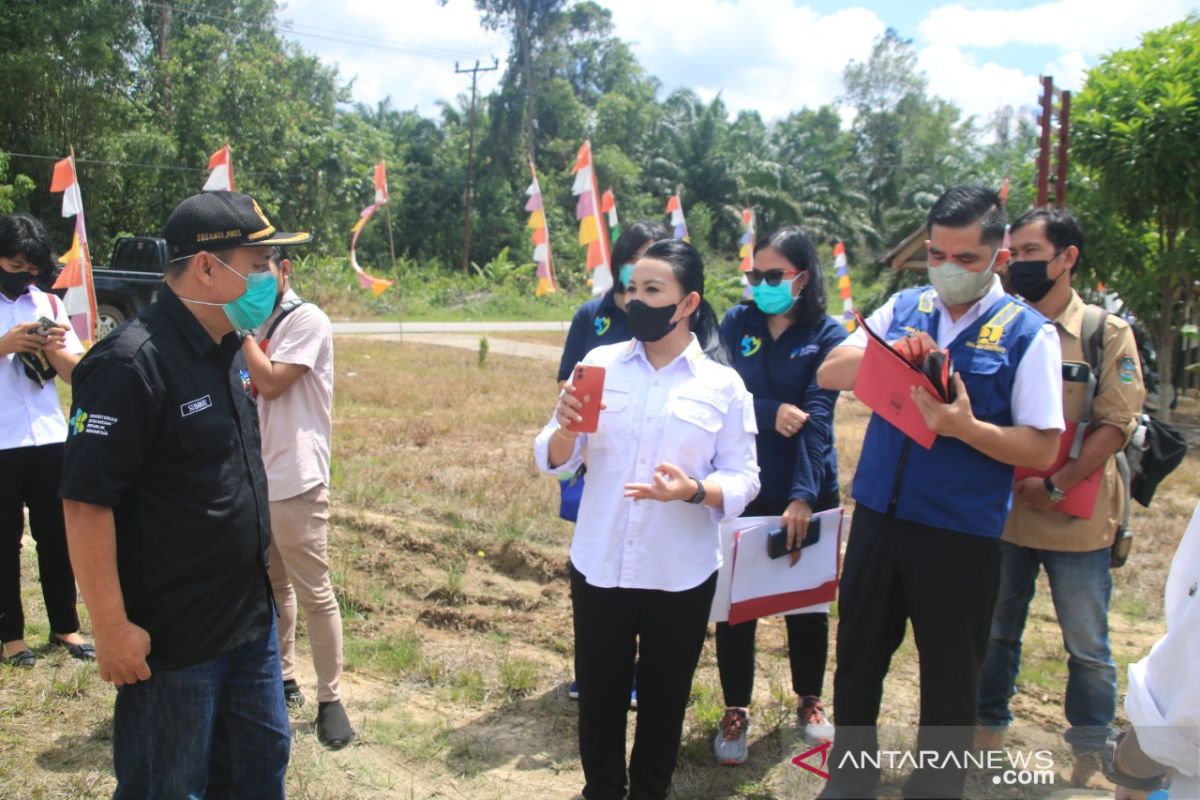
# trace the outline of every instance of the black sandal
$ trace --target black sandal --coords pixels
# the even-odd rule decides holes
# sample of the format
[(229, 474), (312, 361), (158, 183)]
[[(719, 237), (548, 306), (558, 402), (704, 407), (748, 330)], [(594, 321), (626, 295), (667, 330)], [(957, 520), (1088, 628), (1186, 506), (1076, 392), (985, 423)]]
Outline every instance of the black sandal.
[(87, 661), (96, 661), (96, 656), (94, 645), (89, 643), (83, 643), (77, 644), (65, 642), (53, 634), (51, 634), (49, 643), (53, 647), (60, 647), (65, 648), (72, 657), (78, 660)]
[(4, 656), (0, 655), (0, 664), (4, 664), (21, 668), (31, 668), (35, 666), (37, 659), (36, 655), (29, 649), (24, 649), (10, 656)]

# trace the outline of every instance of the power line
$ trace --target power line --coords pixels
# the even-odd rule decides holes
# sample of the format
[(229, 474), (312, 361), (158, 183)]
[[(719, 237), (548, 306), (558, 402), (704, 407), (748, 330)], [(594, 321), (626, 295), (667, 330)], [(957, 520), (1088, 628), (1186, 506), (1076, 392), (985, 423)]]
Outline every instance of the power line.
[[(447, 59), (469, 55), (468, 51), (463, 51), (399, 42), (377, 37), (345, 31), (332, 30), (285, 21), (280, 23), (280, 30), (289, 32), (295, 35), (346, 44), (350, 44), (429, 58)], [(203, 12), (174, 5), (158, 0), (144, 0), (146, 5), (194, 17), (233, 24), (245, 29), (250, 26), (246, 21), (231, 17)]]

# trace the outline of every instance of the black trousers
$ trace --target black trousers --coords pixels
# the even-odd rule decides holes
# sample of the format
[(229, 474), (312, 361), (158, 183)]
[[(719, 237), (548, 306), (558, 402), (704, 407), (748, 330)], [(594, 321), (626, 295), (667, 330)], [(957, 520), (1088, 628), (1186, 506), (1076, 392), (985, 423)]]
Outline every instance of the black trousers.
[(0, 449), (0, 641), (8, 642), (24, 638), (24, 621), (20, 585), (20, 562), (21, 540), (25, 524), (24, 507), (29, 509), (29, 527), (36, 544), (41, 586), (51, 632), (63, 634), (79, 631), (76, 586), (68, 555), (62, 506), (58, 491), (62, 471), (64, 444)]
[[(822, 694), (828, 651), (828, 616), (825, 612), (785, 615), (788, 638), (789, 660), (793, 691), (799, 696)], [(726, 706), (747, 707), (751, 702), (755, 672), (755, 642), (757, 619), (734, 625), (722, 622), (716, 624), (716, 649), (719, 674)], [(758, 497), (747, 506), (743, 516), (774, 516), (783, 514), (790, 501), (786, 498), (768, 498)], [(814, 513), (838, 507), (840, 503), (839, 492), (832, 492), (818, 499), (813, 509)]]
[[(907, 619), (911, 621), (920, 661), (920, 727), (913, 755), (920, 751), (954, 752), (961, 763), (962, 754), (971, 750), (976, 716), (978, 675), (988, 644), (990, 623), (999, 583), (1000, 563), (998, 540), (894, 519), (859, 505), (854, 512), (840, 588), (834, 699), (835, 742), (829, 761), (831, 777), (821, 798), (875, 798), (880, 769), (863, 765), (862, 752), (875, 756), (879, 746), (877, 724), (884, 682), (892, 655), (904, 638)], [(962, 768), (914, 769), (902, 789), (906, 798), (961, 798), (966, 772)]]
[(629, 697), (636, 652), (640, 646), (637, 677), (639, 693), (636, 732), (629, 768), (629, 800), (657, 800), (667, 797), (680, 746), (684, 718), (696, 666), (704, 641), (716, 580), (716, 572), (698, 586), (681, 592), (595, 587), (587, 584), (585, 576), (571, 565), (571, 585), (575, 641), (575, 673), (579, 688), (579, 745), (585, 780), (583, 795), (586, 800), (619, 800), (626, 797), (625, 739)]

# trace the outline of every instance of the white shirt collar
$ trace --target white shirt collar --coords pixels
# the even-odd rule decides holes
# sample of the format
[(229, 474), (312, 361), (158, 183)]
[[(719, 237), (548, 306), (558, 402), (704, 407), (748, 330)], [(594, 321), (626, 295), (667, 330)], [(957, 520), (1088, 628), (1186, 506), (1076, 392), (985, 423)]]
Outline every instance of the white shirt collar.
[[(694, 333), (689, 333), (690, 342), (679, 355), (662, 369), (668, 369), (683, 359), (695, 375), (697, 362), (704, 354)], [(643, 342), (636, 339), (631, 339), (629, 347), (617, 359), (625, 362), (639, 357), (650, 369), (654, 370), (646, 354)]]

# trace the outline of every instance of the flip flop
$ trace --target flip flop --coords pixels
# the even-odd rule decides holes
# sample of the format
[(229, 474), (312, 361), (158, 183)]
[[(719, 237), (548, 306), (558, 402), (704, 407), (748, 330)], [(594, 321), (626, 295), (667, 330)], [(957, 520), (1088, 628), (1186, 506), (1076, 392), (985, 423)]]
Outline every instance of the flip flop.
[(30, 650), (26, 649), (9, 656), (0, 656), (0, 664), (6, 664), (14, 667), (27, 668), (31, 668), (35, 666), (37, 659), (36, 655)]
[(96, 655), (94, 645), (89, 643), (83, 643), (77, 644), (65, 642), (52, 634), (49, 642), (52, 647), (61, 647), (67, 650), (70, 655), (77, 660), (88, 661), (96, 661)]

